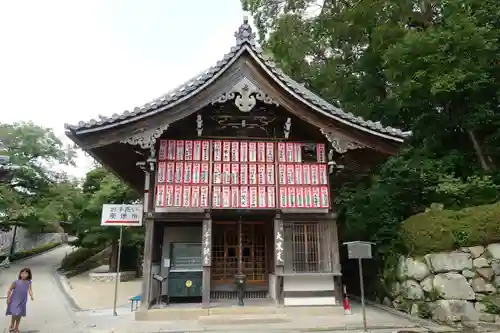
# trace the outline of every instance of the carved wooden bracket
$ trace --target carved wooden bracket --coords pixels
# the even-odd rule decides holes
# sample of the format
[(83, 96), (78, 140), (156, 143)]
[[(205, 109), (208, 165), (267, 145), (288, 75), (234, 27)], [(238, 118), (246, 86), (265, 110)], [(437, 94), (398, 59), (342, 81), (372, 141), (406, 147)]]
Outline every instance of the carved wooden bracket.
[(147, 130), (137, 133), (126, 139), (120, 141), (121, 143), (128, 144), (141, 147), (143, 149), (150, 149), (152, 157), (155, 155), (154, 149), (155, 151), (155, 144), (158, 138), (169, 128), (169, 124), (153, 129)]
[(228, 91), (223, 93), (216, 98), (212, 100), (211, 104), (213, 105), (217, 103), (224, 103), (230, 100), (234, 100), (236, 107), (242, 112), (249, 112), (257, 105), (257, 99), (267, 104), (273, 104), (279, 106), (277, 102), (265, 93), (263, 92), (251, 81), (245, 77), (239, 81)]
[(333, 149), (339, 154), (343, 154), (350, 150), (360, 149), (361, 148), (365, 148), (365, 146), (356, 142), (352, 141), (349, 141), (342, 138), (340, 138), (334, 133), (330, 131), (328, 131), (324, 129), (320, 129), (320, 131), (331, 144)]

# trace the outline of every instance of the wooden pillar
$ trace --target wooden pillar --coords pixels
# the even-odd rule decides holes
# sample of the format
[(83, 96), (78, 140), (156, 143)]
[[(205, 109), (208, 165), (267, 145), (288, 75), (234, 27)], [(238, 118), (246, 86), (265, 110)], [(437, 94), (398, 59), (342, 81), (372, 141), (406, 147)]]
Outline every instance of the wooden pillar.
[[(333, 273), (341, 273), (341, 269), (339, 252), (339, 248), (338, 231), (336, 221), (336, 214), (332, 214), (332, 218), (330, 222), (331, 230), (330, 229), (331, 235), (331, 245), (330, 243), (332, 254), (332, 267)], [(333, 276), (334, 283), (336, 303), (341, 305), (343, 301), (343, 289), (342, 280), (341, 276)]]
[(281, 304), (283, 300), (282, 297), (282, 289), (281, 287), (283, 279), (284, 267), (284, 246), (285, 242), (284, 237), (284, 230), (283, 221), (280, 214), (276, 214), (274, 221), (274, 264), (276, 280), (275, 289), (276, 300), (276, 304)]
[(211, 286), (210, 287), (211, 278), (211, 262), (212, 240), (212, 221), (211, 216), (208, 212), (203, 220), (202, 229), (202, 255), (203, 257), (202, 262), (203, 270), (202, 293), (202, 308), (210, 308), (210, 292)]
[(144, 253), (143, 256), (143, 274), (142, 281), (141, 304), (140, 311), (146, 311), (150, 308), (151, 300), (152, 260), (154, 241), (154, 223), (153, 214), (154, 210), (155, 184), (155, 151), (153, 147), (151, 150), (151, 155), (145, 164), (145, 183), (143, 205), (144, 205), (145, 225)]

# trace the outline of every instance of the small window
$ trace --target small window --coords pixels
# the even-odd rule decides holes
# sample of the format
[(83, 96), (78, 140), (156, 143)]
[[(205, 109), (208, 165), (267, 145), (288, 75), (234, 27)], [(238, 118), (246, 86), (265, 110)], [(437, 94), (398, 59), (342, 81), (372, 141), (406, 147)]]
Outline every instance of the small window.
[(243, 257), (250, 257), (251, 251), (250, 247), (244, 247), (243, 250)]
[(228, 248), (227, 252), (227, 256), (230, 257), (236, 257), (236, 249), (233, 247), (229, 247), (231, 248)]

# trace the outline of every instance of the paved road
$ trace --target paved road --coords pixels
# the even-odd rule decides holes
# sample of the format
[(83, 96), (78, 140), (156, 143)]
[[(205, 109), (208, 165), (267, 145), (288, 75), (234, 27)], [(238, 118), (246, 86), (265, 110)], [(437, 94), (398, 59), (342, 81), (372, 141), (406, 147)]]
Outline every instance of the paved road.
[[(33, 289), (35, 300), (28, 302), (27, 315), (21, 322), (20, 329), (21, 333), (78, 333), (82, 332), (77, 325), (75, 314), (71, 309), (65, 295), (59, 287), (53, 273), (54, 269), (61, 261), (67, 252), (71, 251), (71, 247), (64, 245), (45, 254), (21, 261), (12, 263), (10, 268), (0, 269), (0, 295), (6, 295), (9, 284), (15, 280), (19, 272), (23, 267), (27, 267), (31, 268), (33, 275)], [(0, 332), (7, 332), (10, 317), (0, 316)], [(6, 302), (2, 298), (1, 302)], [(1, 309), (4, 311), (5, 307)]]

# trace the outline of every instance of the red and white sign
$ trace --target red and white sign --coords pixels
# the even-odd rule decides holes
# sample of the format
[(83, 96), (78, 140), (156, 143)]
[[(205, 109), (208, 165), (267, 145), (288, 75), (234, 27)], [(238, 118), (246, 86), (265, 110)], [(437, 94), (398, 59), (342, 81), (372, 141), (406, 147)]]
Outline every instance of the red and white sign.
[(291, 184), (295, 184), (295, 178), (294, 174), (295, 170), (294, 169), (294, 165), (289, 164), (286, 168), (286, 184), (293, 185)]
[(258, 189), (258, 207), (261, 208), (267, 208), (267, 204), (266, 201), (267, 197), (266, 192), (266, 187), (262, 186), (259, 186)]
[(237, 141), (232, 141), (231, 144), (231, 161), (236, 162), (240, 161), (239, 160), (239, 142)]
[(248, 162), (248, 142), (241, 142), (240, 145), (240, 152), (239, 150), (240, 156), (240, 162)]
[(169, 183), (173, 183), (174, 181), (174, 177), (175, 163), (173, 162), (169, 162), (167, 163), (166, 172), (166, 182)]
[(257, 160), (257, 146), (256, 142), (249, 142), (248, 144), (248, 148), (249, 162), (256, 162)]
[(293, 143), (286, 143), (286, 161), (290, 163), (291, 163), (295, 162), (295, 157), (294, 159), (295, 151), (295, 144)]
[(201, 159), (202, 143), (202, 142), (198, 140), (196, 141), (194, 141), (193, 150), (193, 160), (198, 161), (202, 160)]
[(222, 142), (220, 141), (213, 141), (213, 160), (217, 162), (222, 161)]
[(188, 161), (192, 160), (193, 158), (193, 142), (192, 140), (188, 140), (186, 141), (185, 142), (185, 154), (184, 159)]
[(192, 183), (195, 184), (201, 183), (200, 182), (201, 164), (198, 162), (194, 162), (196, 163), (193, 163)]
[(175, 160), (176, 142), (175, 140), (168, 140), (167, 143), (167, 160)]
[(304, 200), (304, 188), (302, 187), (298, 187), (296, 190), (296, 194), (297, 208), (304, 208), (305, 203)]
[(226, 163), (227, 164), (223, 164), (222, 169), (222, 183), (225, 184), (230, 184), (231, 182), (231, 165)]
[(182, 186), (178, 185), (177, 184), (174, 188), (174, 207), (181, 207), (182, 203)]
[(191, 207), (196, 207), (194, 208), (200, 207), (200, 186), (192, 186), (191, 191)]
[(250, 164), (249, 167), (249, 184), (254, 185), (258, 184), (257, 183), (257, 165), (255, 164)]
[(235, 163), (231, 164), (231, 184), (236, 185), (234, 184), (239, 184), (239, 164)]
[(328, 184), (328, 178), (327, 169), (327, 165), (321, 164), (323, 165), (319, 165), (319, 180), (320, 184), (324, 185)]
[(243, 186), (241, 187), (240, 188), (240, 207), (243, 208), (248, 208), (249, 204), (249, 197), (248, 188), (247, 186)]
[(308, 185), (312, 184), (311, 183), (311, 176), (310, 165), (306, 164), (304, 164), (303, 167), (303, 184)]
[(204, 184), (208, 184), (209, 180), (209, 164), (207, 163), (202, 163), (201, 168), (201, 170), (200, 183)]
[(184, 158), (184, 141), (182, 140), (177, 140), (176, 143), (176, 155), (175, 159), (178, 161), (182, 161)]
[(222, 146), (222, 158), (224, 162), (230, 162), (231, 160), (231, 142), (229, 141), (223, 141)]
[(201, 160), (204, 161), (209, 161), (210, 159), (210, 142), (208, 141), (202, 141), (202, 153)]
[(166, 162), (159, 162), (158, 165), (157, 178), (157, 182), (160, 183), (164, 183), (165, 181), (166, 166)]
[(320, 204), (321, 208), (329, 208), (330, 206), (329, 194), (329, 190), (328, 187), (324, 186), (323, 185), (320, 189), (320, 194), (321, 200)]
[(313, 207), (312, 198), (312, 191), (311, 187), (307, 187), (306, 189), (305, 187), (305, 207), (307, 208), (311, 208)]
[(282, 185), (286, 184), (286, 166), (282, 164), (281, 163), (278, 167), (278, 181), (280, 185)]
[(278, 143), (278, 162), (281, 163), (285, 163), (286, 161), (286, 148), (285, 143)]
[(183, 182), (183, 169), (184, 163), (182, 162), (176, 162), (175, 169), (175, 177), (174, 181), (179, 184)]
[(143, 205), (131, 205), (109, 204), (104, 204), (102, 208), (101, 225), (106, 226), (142, 226), (143, 210)]
[(319, 208), (321, 207), (320, 198), (320, 192), (319, 187), (313, 187), (312, 189), (313, 201), (312, 199), (313, 204), (313, 208)]
[(302, 165), (300, 164), (296, 164), (295, 167), (295, 184), (299, 185), (303, 184), (302, 179), (303, 174)]
[(241, 164), (240, 167), (240, 184), (244, 185), (248, 185), (248, 164)]
[(239, 189), (240, 188), (236, 186), (232, 186), (231, 189), (231, 208), (238, 208), (240, 204)]
[(160, 145), (158, 153), (158, 159), (161, 161), (166, 159), (167, 157), (167, 148), (168, 144), (167, 141), (163, 140), (161, 142), (160, 140)]
[(286, 187), (280, 187), (279, 190), (279, 196), (280, 208), (288, 208), (287, 203), (287, 194)]
[(201, 186), (201, 194), (200, 207), (205, 208), (209, 206), (209, 190), (208, 186)]
[(171, 207), (173, 206), (174, 190), (174, 186), (172, 185), (167, 185), (166, 187), (165, 204), (166, 207)]
[(190, 162), (186, 163), (185, 162), (184, 169), (184, 183), (188, 183), (187, 184), (191, 183), (192, 179), (192, 163)]
[(184, 186), (183, 189), (183, 193), (182, 206), (185, 207), (190, 207), (191, 201), (191, 187), (189, 186)]
[(295, 187), (288, 187), (287, 189), (288, 207), (289, 208), (296, 208), (296, 191)]
[(164, 207), (165, 205), (165, 185), (157, 185), (156, 190), (156, 207)]
[(230, 208), (231, 206), (231, 196), (230, 187), (226, 186), (223, 186), (222, 191), (222, 207), (225, 208)]
[(213, 177), (212, 182), (215, 184), (221, 184), (222, 182), (222, 164), (220, 163), (214, 163)]
[(266, 169), (266, 183), (270, 185), (274, 185), (275, 183), (275, 165), (273, 164), (267, 164)]
[(274, 187), (267, 187), (267, 204), (269, 208), (275, 208), (276, 206), (275, 189)]
[(258, 153), (257, 158), (258, 162), (265, 163), (266, 161), (266, 143), (264, 142), (258, 142), (257, 145), (257, 149)]
[(302, 144), (300, 143), (296, 143), (294, 147), (295, 147), (295, 161), (298, 163), (302, 163)]
[(274, 161), (274, 143), (270, 142), (267, 142), (266, 145), (266, 162), (271, 163), (275, 162)]
[(314, 164), (312, 165), (311, 166), (311, 184), (314, 185), (318, 185), (319, 183), (319, 166)]
[(250, 194), (250, 208), (257, 208), (258, 206), (257, 189), (257, 187), (256, 186), (252, 186), (249, 188)]
[(257, 168), (258, 168), (258, 184), (261, 185), (265, 185), (266, 183), (267, 176), (266, 175), (266, 165), (264, 164), (259, 164)]
[(222, 204), (221, 197), (222, 191), (220, 186), (214, 186), (212, 196), (213, 196), (212, 201), (212, 207), (215, 208), (221, 208)]

